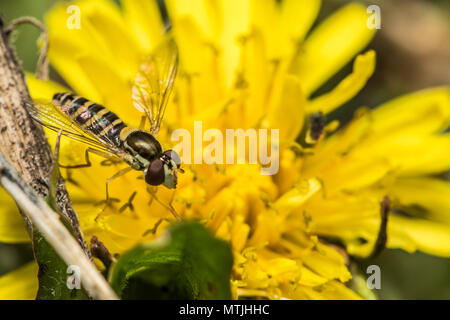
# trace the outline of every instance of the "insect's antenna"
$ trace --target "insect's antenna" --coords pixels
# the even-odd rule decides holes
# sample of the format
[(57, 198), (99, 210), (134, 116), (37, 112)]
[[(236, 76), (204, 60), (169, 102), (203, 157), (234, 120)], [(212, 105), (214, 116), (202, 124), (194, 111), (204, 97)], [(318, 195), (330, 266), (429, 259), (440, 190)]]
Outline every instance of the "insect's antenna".
[(176, 169), (179, 170), (177, 171), (183, 174), (185, 173), (185, 170), (181, 168)]

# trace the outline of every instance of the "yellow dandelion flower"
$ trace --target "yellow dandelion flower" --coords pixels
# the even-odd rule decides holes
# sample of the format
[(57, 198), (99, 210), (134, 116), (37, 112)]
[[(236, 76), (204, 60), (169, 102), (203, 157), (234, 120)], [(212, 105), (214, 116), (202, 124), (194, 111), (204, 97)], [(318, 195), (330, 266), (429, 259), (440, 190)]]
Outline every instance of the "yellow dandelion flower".
[[(361, 109), (351, 123), (338, 131), (334, 122), (315, 138), (306, 119), (317, 113), (327, 114), (357, 95), (375, 69), (375, 54), (372, 50), (359, 55), (375, 33), (366, 26), (366, 8), (358, 4), (347, 4), (310, 32), (322, 2), (318, 0), (257, 1), (253, 0), (202, 1), (167, 0), (166, 5), (172, 26), (171, 33), (179, 48), (180, 62), (173, 98), (169, 105), (159, 137), (165, 148), (173, 147), (169, 134), (178, 127), (194, 131), (194, 121), (202, 121), (202, 131), (213, 128), (223, 132), (228, 128), (257, 128), (280, 129), (279, 170), (276, 175), (262, 175), (260, 164), (194, 164), (186, 167), (175, 191), (162, 188), (148, 190), (140, 172), (132, 172), (110, 184), (110, 196), (118, 200), (104, 210), (100, 202), (105, 199), (105, 181), (125, 165), (104, 166), (103, 158), (92, 156), (93, 167), (63, 172), (84, 233), (88, 239), (94, 234), (114, 253), (122, 253), (138, 243), (155, 239), (171, 223), (170, 205), (185, 219), (199, 219), (218, 236), (230, 242), (234, 257), (234, 266), (231, 280), (234, 298), (252, 297), (302, 299), (358, 299), (358, 295), (345, 285), (351, 278), (344, 255), (334, 247), (323, 241), (323, 237), (339, 239), (351, 255), (368, 256), (374, 248), (380, 228), (380, 201), (388, 195), (392, 206), (388, 227), (388, 247), (422, 251), (446, 257), (450, 256), (449, 184), (437, 178), (436, 174), (450, 169), (450, 158), (446, 152), (450, 144), (450, 136), (442, 132), (450, 123), (450, 95), (448, 87), (435, 88), (400, 97), (373, 110)], [(67, 2), (53, 7), (46, 20), (50, 33), (50, 59), (53, 66), (76, 93), (109, 108), (130, 125), (138, 127), (142, 115), (133, 106), (131, 96), (133, 81), (143, 59), (165, 38), (164, 23), (155, 1), (121, 0), (121, 8), (106, 0), (82, 0), (72, 3), (80, 8), (79, 27), (67, 28)], [(25, 241), (27, 235), (18, 228), (20, 216), (10, 209), (0, 221), (0, 241)], [(50, 100), (54, 93), (69, 90), (51, 82), (42, 82), (29, 75), (27, 80), (33, 98)], [(353, 58), (353, 71), (333, 90), (318, 97), (310, 98), (318, 88)], [(61, 164), (76, 164), (84, 162), (84, 147), (78, 143), (64, 139), (61, 148)], [(299, 146), (295, 141), (301, 132), (307, 132), (308, 148)], [(33, 272), (31, 267), (18, 273)], [(5, 200), (4, 207), (14, 206)], [(200, 147), (201, 156), (207, 143)]]

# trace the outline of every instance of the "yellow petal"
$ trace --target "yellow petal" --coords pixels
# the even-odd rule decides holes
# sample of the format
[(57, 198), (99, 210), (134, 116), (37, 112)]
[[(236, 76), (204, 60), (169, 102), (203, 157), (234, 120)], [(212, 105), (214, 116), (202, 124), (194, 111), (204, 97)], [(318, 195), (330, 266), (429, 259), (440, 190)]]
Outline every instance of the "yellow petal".
[(302, 49), (303, 53), (299, 57), (293, 69), (295, 73), (299, 75), (304, 92), (308, 96), (312, 93), (346, 64), (369, 43), (375, 32), (369, 29), (366, 24), (368, 17), (366, 11), (366, 7), (361, 4), (352, 3), (345, 6), (319, 25), (306, 40)]
[(192, 1), (176, 0), (167, 0), (166, 5), (173, 24), (174, 28), (178, 28), (177, 23), (178, 19), (182, 19), (187, 18), (192, 19), (202, 32), (206, 36), (210, 39), (213, 39), (218, 34), (214, 33), (218, 31), (217, 24), (221, 22), (220, 15), (222, 10), (220, 1), (190, 0)]
[(350, 194), (340, 193), (324, 198), (319, 196), (319, 194), (305, 204), (304, 210), (310, 213), (311, 222), (309, 224), (310, 230), (315, 234), (341, 239), (346, 245), (348, 253), (360, 255), (365, 255), (373, 249), (373, 244), (376, 239), (378, 233), (380, 222), (380, 200), (378, 194), (371, 194), (367, 195), (363, 194)]
[(289, 39), (289, 34), (281, 31), (281, 23), (279, 6), (275, 1), (269, 0), (254, 0), (251, 2), (252, 28), (253, 28), (262, 33), (264, 40), (268, 58), (271, 59), (279, 59), (282, 57), (287, 55), (292, 49), (294, 44), (293, 39)]
[(254, 245), (256, 246), (266, 242), (270, 245), (275, 245), (280, 239), (285, 230), (286, 226), (285, 220), (283, 215), (279, 214), (273, 210), (266, 210), (258, 213), (255, 224), (253, 227), (253, 233), (251, 237), (248, 242), (249, 245)]
[(117, 74), (116, 69), (111, 68), (108, 64), (91, 56), (83, 55), (76, 59), (83, 70), (91, 70), (85, 73), (92, 83), (95, 83), (96, 90), (103, 98), (103, 105), (117, 114), (126, 124), (137, 127), (141, 119), (144, 114), (139, 112), (132, 104), (131, 89), (131, 83), (125, 81)]
[(240, 58), (239, 67), (237, 71), (238, 77), (241, 77), (242, 81), (236, 84), (237, 87), (243, 87), (248, 86), (245, 112), (242, 115), (242, 120), (243, 128), (252, 127), (256, 124), (267, 111), (266, 108), (260, 107), (267, 103), (267, 94), (260, 94), (264, 92), (269, 92), (270, 80), (269, 74), (270, 70), (267, 60), (266, 50), (263, 35), (259, 32), (255, 30), (241, 43), (242, 46), (240, 54)]
[(340, 282), (336, 281), (330, 281), (326, 283), (326, 284), (312, 288), (306, 287), (302, 287), (301, 289), (308, 299), (321, 300), (359, 300), (362, 298), (354, 292), (349, 288)]
[[(450, 158), (447, 151), (450, 147), (450, 134), (439, 136), (407, 135), (388, 136), (380, 136), (376, 142), (369, 143), (369, 141), (355, 149), (355, 157), (378, 157), (381, 155), (390, 162), (392, 169), (404, 176), (420, 175), (427, 174), (444, 172), (450, 168)], [(352, 158), (347, 159), (351, 164)], [(420, 156), (417, 155), (420, 151)]]
[[(445, 223), (450, 224), (450, 184), (447, 182), (439, 179), (428, 177), (401, 178), (395, 181), (389, 192), (394, 201), (399, 203), (402, 209), (413, 214), (418, 210), (420, 214), (426, 214), (426, 218)], [(426, 209), (426, 213), (422, 212)]]
[(70, 41), (65, 38), (56, 37), (56, 36), (54, 37), (50, 37), (50, 41), (52, 45), (48, 55), (52, 65), (65, 80), (76, 93), (98, 103), (103, 103), (103, 98), (97, 90), (94, 82), (91, 81), (83, 69), (74, 58), (74, 53), (80, 50)]
[(290, 0), (279, 3), (272, 0), (253, 0), (251, 8), (252, 22), (252, 28), (262, 32), (263, 33), (267, 52), (269, 59), (277, 59), (290, 57), (313, 23), (319, 11), (321, 1), (312, 0)]
[(235, 72), (239, 63), (240, 51), (240, 47), (238, 41), (240, 37), (248, 32), (250, 27), (251, 5), (249, 0), (222, 0), (223, 6), (223, 29), (220, 42), (223, 50), (223, 58), (222, 67), (224, 71), (225, 83), (230, 87), (235, 78)]
[(321, 285), (327, 282), (327, 279), (310, 270), (309, 268), (303, 267), (301, 269), (301, 276), (299, 282), (300, 285), (308, 286), (312, 287)]
[(318, 274), (328, 279), (337, 279), (342, 282), (346, 282), (351, 279), (351, 275), (346, 266), (343, 256), (333, 249), (328, 246), (319, 243), (317, 250), (313, 250), (307, 254), (302, 258), (303, 263), (312, 270)]
[(306, 101), (301, 89), (300, 83), (296, 77), (292, 76), (287, 76), (282, 86), (280, 93), (279, 101), (275, 103), (273, 107), (268, 110), (268, 114), (262, 122), (262, 127), (272, 128), (281, 130), (279, 137), (281, 142), (286, 141), (294, 141), (298, 135), (303, 125), (305, 106)]
[[(190, 116), (195, 115), (194, 120), (201, 119), (195, 114), (198, 112), (204, 112), (216, 105), (224, 99), (222, 95), (223, 83), (223, 74), (217, 50), (207, 40), (193, 19), (189, 16), (182, 16), (176, 22), (173, 32), (175, 38), (179, 49), (180, 63), (180, 71), (176, 83), (177, 94), (180, 95), (178, 111), (168, 115), (179, 117), (184, 120)], [(168, 107), (169, 112), (173, 111), (176, 109)], [(192, 126), (192, 121), (187, 122)], [(214, 82), (214, 86), (210, 85)]]
[(237, 215), (234, 219), (232, 226), (231, 237), (231, 243), (232, 247), (235, 251), (240, 252), (244, 249), (250, 230), (250, 226), (244, 222), (244, 216), (242, 215)]
[(297, 183), (300, 178), (300, 171), (302, 160), (299, 156), (298, 158), (293, 151), (289, 149), (284, 149), (280, 154), (280, 165), (279, 172), (274, 176), (274, 180), (276, 183), (281, 194), (285, 193), (293, 187), (295, 183)]
[(26, 73), (26, 80), (29, 91), (31, 96), (34, 100), (51, 101), (55, 93), (69, 92), (69, 89), (55, 82), (51, 81), (45, 81), (37, 79), (35, 75), (30, 73)]
[(410, 135), (415, 134), (424, 134), (437, 132), (446, 129), (450, 124), (450, 87), (438, 87), (423, 90), (401, 96), (386, 103), (381, 105), (373, 111), (373, 134), (395, 133), (399, 132)]
[(4, 189), (0, 187), (0, 242), (11, 243), (18, 243), (29, 242), (30, 240), (28, 233), (27, 233), (25, 224), (14, 201), (7, 193)]
[[(315, 227), (314, 232), (323, 233), (327, 231), (339, 233), (343, 237), (345, 233), (344, 229), (352, 229), (355, 225), (364, 224), (366, 219), (377, 218), (379, 219), (379, 206), (378, 199), (374, 199), (373, 197), (352, 195), (343, 193), (324, 198), (318, 196), (312, 199), (305, 204), (305, 209), (311, 212), (311, 216), (314, 227)], [(338, 223), (342, 227), (335, 228)], [(354, 219), (356, 215), (359, 219)]]
[[(97, 53), (97, 56), (106, 60), (112, 55), (112, 60), (108, 61), (126, 78), (131, 80), (134, 79), (142, 58), (142, 53), (130, 33), (130, 31), (125, 24), (118, 7), (113, 4), (115, 3), (108, 1), (91, 0), (83, 2), (81, 7), (82, 15), (81, 28), (92, 34), (93, 39), (95, 35), (95, 42), (85, 43), (83, 45), (93, 45), (88, 51), (96, 51), (101, 44), (109, 52), (108, 55), (100, 55), (101, 52)], [(95, 74), (95, 69), (91, 72)]]
[(392, 168), (391, 163), (384, 158), (375, 156), (371, 157), (349, 158), (338, 159), (334, 161), (330, 161), (329, 166), (323, 169), (318, 177), (323, 180), (324, 189), (327, 194), (331, 194), (337, 190), (346, 191), (352, 191), (373, 185), (374, 183), (378, 182), (389, 173)]
[[(391, 170), (403, 175), (413, 175), (443, 172), (450, 167), (450, 158), (445, 151), (450, 146), (450, 134), (436, 134), (447, 128), (450, 123), (450, 91), (444, 87), (421, 91), (403, 96), (383, 105), (378, 110), (359, 112), (353, 121), (345, 128), (325, 141), (318, 148), (316, 154), (305, 162), (305, 170), (308, 175), (320, 175), (324, 180), (328, 174), (334, 177), (334, 181), (342, 180), (343, 176), (337, 177), (340, 171), (345, 172), (344, 165), (349, 164), (356, 168), (358, 163), (372, 163), (380, 169), (378, 177), (382, 177), (383, 170), (381, 166), (384, 164), (386, 170)], [(342, 163), (337, 170), (333, 169), (337, 163)], [(420, 149), (420, 156), (416, 155)]]
[(302, 40), (305, 36), (314, 22), (318, 14), (321, 4), (321, 0), (284, 0), (281, 4), (281, 15), (282, 31), (287, 33), (291, 35), (291, 40)]
[(158, 6), (157, 1), (127, 0), (121, 0), (124, 17), (126, 24), (132, 28), (132, 34), (136, 39), (139, 44), (145, 52), (150, 52), (162, 39), (164, 30), (162, 18)]
[(235, 194), (230, 189), (224, 189), (219, 193), (207, 203), (203, 206), (202, 211), (204, 217), (211, 217), (207, 224), (208, 228), (215, 232), (217, 231), (226, 218), (232, 211), (235, 205), (235, 200), (234, 202)]
[(80, 67), (74, 58), (87, 55), (103, 61), (115, 69), (122, 78), (130, 81), (134, 78), (143, 55), (138, 45), (127, 28), (117, 6), (112, 1), (98, 0), (89, 1), (83, 0), (75, 3), (80, 9), (80, 29), (69, 29), (67, 26), (69, 15), (66, 11), (69, 5), (61, 3), (55, 6), (46, 18), (46, 22), (50, 30), (50, 47), (49, 56), (52, 64), (77, 93), (97, 102), (101, 102), (93, 86), (97, 83), (87, 79), (87, 74), (96, 74), (96, 69), (84, 69)]
[(122, 215), (114, 214), (107, 217), (102, 218), (107, 230), (116, 235), (122, 237), (133, 239), (137, 239), (142, 238), (143, 234), (153, 226), (154, 226), (158, 219), (148, 220), (144, 220), (136, 221), (138, 220)]
[(388, 229), (388, 247), (393, 248), (401, 248), (410, 252), (418, 250), (422, 251), (426, 253), (444, 257), (450, 257), (450, 226), (422, 219), (409, 218), (393, 215), (389, 218)]
[[(216, 1), (196, 0), (187, 2), (182, 0), (171, 0), (166, 2), (175, 35), (185, 32), (181, 22), (189, 21), (190, 29), (197, 31), (203, 39), (203, 47), (209, 44), (211, 52), (213, 50), (220, 54), (221, 59), (218, 72), (223, 73), (226, 86), (229, 87), (233, 84), (236, 69), (239, 63), (240, 49), (238, 39), (249, 31), (251, 6), (249, 0), (225, 0)], [(180, 44), (180, 60), (188, 64), (190, 59), (195, 59), (198, 55), (188, 55)], [(189, 59), (184, 60), (182, 55), (187, 55)], [(205, 48), (203, 48), (202, 56), (205, 52)], [(176, 42), (180, 42), (178, 38)]]
[(280, 197), (274, 204), (274, 208), (280, 212), (288, 213), (298, 208), (321, 189), (321, 183), (316, 179), (311, 179), (306, 181), (299, 183), (297, 187), (290, 190)]
[(0, 300), (35, 300), (38, 289), (38, 277), (37, 279), (38, 268), (37, 264), (33, 261), (18, 269), (0, 277)]
[(120, 66), (117, 70), (126, 78), (133, 79), (141, 61), (143, 52), (140, 51), (138, 45), (132, 36), (131, 32), (127, 26), (117, 5), (113, 1), (97, 0), (84, 0), (79, 2), (81, 13), (81, 25), (80, 31), (82, 31), (88, 41), (83, 42), (83, 46), (88, 46), (87, 50), (92, 54), (101, 59), (104, 59), (114, 67)]
[(324, 172), (324, 168), (330, 166), (333, 162), (338, 160), (341, 156), (347, 154), (365, 138), (370, 131), (372, 121), (371, 120), (370, 114), (367, 110), (361, 109), (355, 114), (354, 119), (345, 127), (338, 132), (323, 141), (323, 143), (319, 144), (313, 156), (307, 157), (305, 160), (304, 170), (306, 175), (310, 177), (320, 175)]
[(341, 106), (355, 96), (365, 85), (375, 69), (375, 52), (372, 50), (364, 54), (360, 55), (355, 59), (353, 67), (353, 72), (339, 83), (339, 85), (330, 92), (314, 99), (307, 104), (307, 112), (316, 112), (320, 111), (326, 114)]

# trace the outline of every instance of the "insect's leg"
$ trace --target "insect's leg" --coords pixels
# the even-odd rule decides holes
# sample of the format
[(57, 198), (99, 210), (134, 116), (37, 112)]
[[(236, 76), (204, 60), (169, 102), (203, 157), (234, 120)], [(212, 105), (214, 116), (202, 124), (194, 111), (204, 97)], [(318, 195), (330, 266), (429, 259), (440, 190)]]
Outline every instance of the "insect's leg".
[(168, 205), (170, 209), (171, 212), (178, 221), (181, 221), (182, 219), (180, 215), (178, 214), (173, 206), (173, 201), (175, 197), (175, 193), (176, 191), (175, 189), (172, 193), (171, 198)]
[(173, 192), (172, 197), (168, 205), (164, 203), (157, 197), (156, 192), (153, 192), (151, 189), (147, 188), (147, 192), (151, 195), (152, 199), (150, 200), (154, 200), (153, 199), (158, 202), (158, 203), (164, 207), (169, 211), (170, 211), (177, 221), (181, 221), (182, 219), (181, 217), (176, 211), (172, 204), (174, 196), (174, 194)]
[(52, 158), (52, 162), (51, 167), (49, 173), (49, 184), (50, 190), (49, 194), (51, 198), (52, 201), (56, 199), (56, 189), (58, 182), (60, 178), (60, 174), (58, 164), (58, 159), (60, 147), (60, 141), (62, 132), (62, 128), (58, 133), (55, 145), (55, 150)]
[(111, 155), (109, 159), (106, 159), (100, 162), (100, 165), (105, 166), (109, 166), (118, 164), (123, 163), (123, 161), (116, 157), (111, 157)]
[(109, 189), (108, 185), (114, 180), (124, 175), (132, 170), (132, 168), (131, 167), (127, 167), (123, 169), (122, 169), (118, 172), (109, 178), (107, 180), (105, 184), (106, 197), (106, 201), (105, 199), (107, 205), (111, 202), (112, 198), (110, 198), (109, 193)]
[(137, 191), (134, 191), (126, 203), (119, 209), (119, 213), (121, 213), (127, 209), (128, 208), (132, 211), (134, 211), (134, 207), (132, 202), (137, 194)]
[(145, 128), (146, 116), (142, 116), (141, 121), (139, 126), (139, 130), (144, 130)]
[(83, 168), (92, 166), (92, 164), (89, 157), (89, 153), (97, 154), (98, 155), (106, 158), (110, 158), (112, 157), (110, 154), (94, 149), (88, 147), (85, 152), (85, 159), (86, 163), (77, 165), (71, 165), (67, 166), (59, 164), (59, 167), (67, 169), (72, 169)]
[(120, 200), (115, 198), (111, 198), (109, 194), (109, 189), (108, 185), (114, 180), (124, 175), (132, 170), (132, 168), (131, 167), (127, 167), (123, 169), (122, 169), (118, 172), (106, 180), (105, 186), (106, 198), (106, 199), (99, 202), (98, 204), (102, 204), (105, 203), (105, 206), (101, 213), (99, 213), (95, 219), (96, 220), (112, 202), (119, 202)]
[(59, 157), (60, 143), (61, 138), (63, 130), (61, 129), (58, 133), (55, 145), (55, 149), (53, 157), (53, 164), (57, 163)]

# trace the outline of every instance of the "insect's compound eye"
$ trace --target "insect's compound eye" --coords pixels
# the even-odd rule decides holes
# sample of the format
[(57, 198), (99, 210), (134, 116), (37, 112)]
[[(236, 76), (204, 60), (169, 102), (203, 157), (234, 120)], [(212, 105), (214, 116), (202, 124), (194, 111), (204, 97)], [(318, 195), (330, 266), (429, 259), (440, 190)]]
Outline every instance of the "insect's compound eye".
[(159, 158), (151, 163), (145, 174), (145, 180), (148, 184), (153, 186), (157, 186), (163, 183), (165, 179), (165, 175), (164, 164)]
[(170, 159), (174, 161), (177, 166), (177, 168), (180, 168), (181, 164), (181, 159), (178, 154), (178, 153), (172, 150), (166, 150), (164, 153), (164, 155), (168, 156)]

